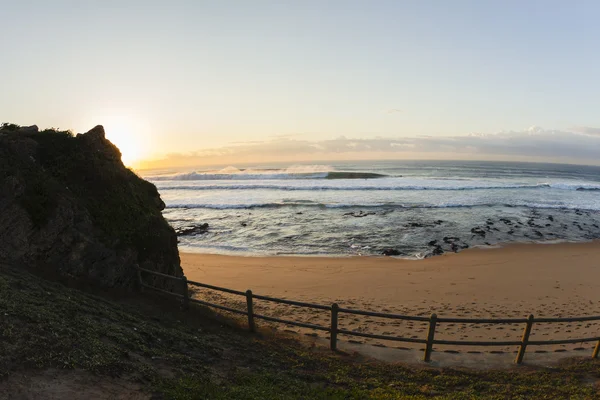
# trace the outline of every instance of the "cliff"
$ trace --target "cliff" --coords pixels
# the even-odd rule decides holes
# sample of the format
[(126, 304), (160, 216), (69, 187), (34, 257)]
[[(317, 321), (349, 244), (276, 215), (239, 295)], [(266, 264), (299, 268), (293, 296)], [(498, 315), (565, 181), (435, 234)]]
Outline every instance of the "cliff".
[(164, 205), (154, 185), (142, 179), (122, 164), (120, 150), (106, 139), (103, 126), (97, 126), (87, 133), (74, 135), (67, 131), (49, 130), (41, 131), (35, 126), (22, 128), (15, 125), (3, 124), (0, 128), (0, 262), (26, 267), (40, 273), (90, 283), (96, 286), (112, 288), (132, 288), (136, 283), (135, 263), (145, 268), (177, 276), (182, 276), (175, 232), (161, 216)]

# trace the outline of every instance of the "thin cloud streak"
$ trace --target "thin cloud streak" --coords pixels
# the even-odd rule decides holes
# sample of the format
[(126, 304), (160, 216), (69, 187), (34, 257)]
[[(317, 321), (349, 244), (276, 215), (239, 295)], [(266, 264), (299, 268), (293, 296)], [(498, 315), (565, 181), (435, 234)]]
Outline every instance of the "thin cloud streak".
[(600, 128), (586, 127), (577, 127), (573, 129), (573, 130), (580, 133), (591, 135), (600, 135)]
[(385, 110), (385, 113), (388, 114), (403, 113), (403, 110), (401, 109), (396, 108), (393, 108)]

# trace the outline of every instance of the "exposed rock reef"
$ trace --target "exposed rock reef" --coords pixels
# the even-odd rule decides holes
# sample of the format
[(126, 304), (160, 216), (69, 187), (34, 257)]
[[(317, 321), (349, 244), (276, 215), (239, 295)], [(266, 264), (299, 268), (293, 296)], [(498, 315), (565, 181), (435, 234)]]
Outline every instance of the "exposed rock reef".
[[(36, 272), (79, 281), (105, 288), (133, 288), (137, 283), (135, 264), (155, 271), (178, 276), (182, 275), (175, 231), (165, 220), (161, 213), (165, 206), (154, 185), (142, 179), (122, 164), (120, 150), (106, 139), (103, 127), (98, 125), (87, 133), (74, 135), (69, 132), (53, 130), (38, 131), (37, 126), (26, 127), (4, 124), (0, 128), (0, 262), (26, 267)], [(152, 283), (161, 287), (163, 282), (158, 279)]]
[(188, 226), (177, 228), (176, 231), (177, 236), (196, 235), (207, 233), (209, 228), (209, 224), (207, 223), (202, 223), (204, 224)]

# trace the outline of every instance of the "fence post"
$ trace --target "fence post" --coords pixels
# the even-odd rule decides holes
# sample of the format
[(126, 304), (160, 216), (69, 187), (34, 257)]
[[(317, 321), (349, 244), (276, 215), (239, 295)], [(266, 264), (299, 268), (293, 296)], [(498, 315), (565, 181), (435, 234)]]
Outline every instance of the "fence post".
[(598, 358), (598, 357), (600, 350), (600, 340), (597, 342), (592, 355), (592, 358)]
[(255, 332), (254, 312), (253, 311), (253, 302), (252, 291), (247, 289), (246, 293), (247, 307), (248, 321), (248, 325), (249, 329), (251, 332)]
[(183, 309), (188, 311), (189, 307), (189, 294), (187, 277), (183, 275), (182, 279), (183, 287), (183, 296), (184, 294), (183, 301)]
[(337, 303), (333, 303), (331, 307), (331, 315), (330, 338), (330, 349), (334, 352), (337, 348), (337, 344), (338, 322), (338, 317), (339, 307)]
[(142, 276), (140, 268), (138, 264), (135, 264), (134, 267), (136, 268), (138, 281), (139, 289), (140, 292), (143, 292), (144, 290)]
[(431, 355), (433, 348), (433, 343), (437, 321), (437, 316), (434, 312), (430, 317), (429, 327), (426, 346), (423, 359), (426, 363), (431, 361)]
[(514, 363), (521, 364), (529, 341), (529, 337), (531, 332), (534, 320), (534, 315), (529, 315), (527, 319), (526, 325), (523, 334), (520, 347), (516, 359)]

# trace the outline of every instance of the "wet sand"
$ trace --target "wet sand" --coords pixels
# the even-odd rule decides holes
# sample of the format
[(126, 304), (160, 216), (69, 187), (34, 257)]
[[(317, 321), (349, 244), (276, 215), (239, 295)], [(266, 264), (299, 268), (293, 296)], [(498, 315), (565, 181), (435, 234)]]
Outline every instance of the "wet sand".
[[(327, 305), (337, 301), (340, 307), (409, 315), (427, 316), (435, 312), (439, 316), (500, 318), (507, 317), (524, 318), (531, 314), (537, 317), (570, 317), (600, 314), (600, 242), (583, 243), (537, 244), (514, 244), (502, 248), (474, 249), (415, 261), (382, 257), (246, 257), (181, 253), (182, 266), (188, 279), (239, 290), (252, 289), (254, 293)], [(451, 340), (492, 340), (505, 341), (520, 340), (524, 324), (462, 324), (445, 323), (437, 325), (436, 338)], [(339, 325), (341, 329), (385, 335), (426, 338), (427, 323), (394, 320), (340, 313)], [(594, 322), (534, 324), (530, 340), (562, 339), (600, 336), (600, 323)], [(329, 312), (278, 304), (256, 300), (255, 313), (329, 326)], [(528, 352), (573, 352), (588, 356), (595, 343), (578, 343), (573, 345), (532, 346)], [(203, 289), (194, 296), (245, 310), (245, 299)], [(339, 339), (355, 344), (362, 343), (384, 347), (419, 349), (422, 345), (343, 336)], [(437, 351), (456, 352), (489, 352), (503, 354), (516, 352), (517, 347), (466, 347), (438, 346)], [(327, 337), (327, 333), (277, 324), (276, 329), (294, 334)], [(274, 326), (264, 321), (256, 320), (262, 326)]]

